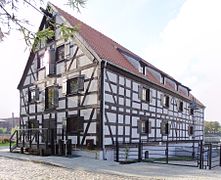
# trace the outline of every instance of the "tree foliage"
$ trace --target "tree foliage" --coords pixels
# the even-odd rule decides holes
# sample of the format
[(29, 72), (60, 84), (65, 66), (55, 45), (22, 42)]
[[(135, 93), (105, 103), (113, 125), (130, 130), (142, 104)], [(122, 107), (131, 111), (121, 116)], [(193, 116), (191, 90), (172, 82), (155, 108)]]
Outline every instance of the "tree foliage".
[(205, 130), (205, 134), (214, 133), (221, 133), (221, 126), (219, 122), (217, 121), (205, 121), (204, 125), (205, 129), (203, 130)]
[[(35, 45), (36, 44), (38, 40), (42, 40), (53, 37), (54, 35), (54, 31), (48, 28), (40, 31), (38, 32), (34, 32), (30, 29), (30, 25), (31, 25), (27, 19), (22, 18), (19, 14), (22, 10), (22, 8), (31, 8), (36, 11), (48, 17), (49, 15), (46, 10), (42, 8), (38, 8), (36, 7), (44, 6), (44, 0), (0, 0), (0, 41), (2, 41), (4, 37), (8, 36), (12, 30), (17, 30), (21, 32), (24, 39), (26, 43), (26, 45), (30, 46), (34, 43), (32, 42), (37, 39), (37, 41), (35, 41)], [(73, 33), (78, 29), (75, 27), (69, 27), (62, 24), (58, 24), (54, 23), (51, 25), (55, 27), (61, 26), (62, 32), (64, 39), (66, 39), (71, 36), (73, 35)], [(87, 0), (66, 0), (66, 5), (70, 6), (70, 7), (79, 11), (82, 6), (83, 8)]]

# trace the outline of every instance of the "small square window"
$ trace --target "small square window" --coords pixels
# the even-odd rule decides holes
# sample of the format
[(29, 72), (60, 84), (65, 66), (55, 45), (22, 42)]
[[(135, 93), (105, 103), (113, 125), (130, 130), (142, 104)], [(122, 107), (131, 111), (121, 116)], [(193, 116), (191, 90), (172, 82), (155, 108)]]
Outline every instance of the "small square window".
[(67, 118), (67, 134), (70, 135), (74, 135), (80, 132), (83, 132), (84, 126), (84, 118), (82, 117), (76, 116), (78, 115), (74, 115)]
[(84, 91), (84, 76), (81, 76), (77, 77), (67, 80), (67, 94), (69, 94), (69, 95), (78, 93), (80, 91)]
[(39, 91), (37, 87), (36, 89), (32, 89), (28, 91), (28, 102), (30, 103), (37, 102), (35, 101), (39, 100)]

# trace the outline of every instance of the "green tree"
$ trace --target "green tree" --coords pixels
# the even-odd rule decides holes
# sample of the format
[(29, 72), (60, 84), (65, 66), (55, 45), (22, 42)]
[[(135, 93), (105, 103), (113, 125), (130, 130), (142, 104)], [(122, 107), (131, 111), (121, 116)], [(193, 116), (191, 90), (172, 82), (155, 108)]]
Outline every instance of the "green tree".
[(7, 130), (6, 128), (0, 128), (0, 134), (4, 134), (8, 131)]
[(205, 134), (212, 133), (217, 133), (221, 132), (220, 129), (221, 131), (221, 127), (219, 122), (217, 121), (205, 121), (204, 126), (205, 130), (204, 128), (205, 132)]
[[(21, 32), (27, 45), (30, 46), (32, 45), (34, 40), (44, 39), (48, 38), (53, 37), (54, 33), (53, 31), (49, 29), (45, 29), (39, 32), (33, 32), (30, 28), (30, 24), (27, 19), (23, 19), (19, 14), (22, 9), (25, 8), (31, 8), (36, 11), (46, 16), (48, 16), (48, 15), (47, 11), (41, 8), (41, 10), (37, 8), (44, 4), (46, 0), (0, 0), (0, 40), (1, 42), (5, 36), (9, 35), (11, 30), (15, 29)], [(83, 8), (87, 0), (65, 0), (66, 4), (67, 5), (76, 10), (79, 11), (82, 6)], [(62, 28), (64, 32), (63, 34), (67, 36), (68, 35), (70, 36), (75, 30), (76, 32), (76, 27), (67, 27), (63, 25), (62, 25), (58, 25), (63, 27)], [(58, 24), (52, 24), (52, 26), (56, 26), (57, 28)]]

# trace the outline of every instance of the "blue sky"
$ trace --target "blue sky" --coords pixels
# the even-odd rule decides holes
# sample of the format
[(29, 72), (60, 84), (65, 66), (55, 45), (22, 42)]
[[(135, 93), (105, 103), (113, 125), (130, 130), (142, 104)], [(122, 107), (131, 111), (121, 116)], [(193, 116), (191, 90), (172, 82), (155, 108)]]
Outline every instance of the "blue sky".
[[(217, 120), (221, 122), (221, 118), (219, 115), (221, 104), (221, 82), (218, 78), (221, 77), (220, 65), (221, 53), (221, 23), (220, 19), (221, 15), (221, 1), (217, 0), (141, 0), (137, 1), (131, 0), (123, 0), (119, 1), (115, 0), (108, 1), (100, 0), (88, 0), (85, 8), (79, 13), (74, 12), (64, 5), (64, 1), (51, 0), (51, 2), (72, 14), (84, 22), (98, 30), (137, 54), (172, 76), (183, 84), (191, 88), (194, 95), (206, 105), (205, 120)], [(19, 108), (19, 94), (16, 88), (21, 76), (28, 57), (28, 51), (24, 52), (25, 45), (18, 33), (14, 32), (0, 45), (1, 58), (0, 65), (0, 78), (1, 84), (6, 84), (0, 90), (1, 97), (0, 106), (0, 117), (9, 117), (13, 111), (18, 116)], [(42, 17), (38, 12), (26, 8), (22, 10), (21, 15), (31, 18), (32, 28), (36, 30)], [(35, 20), (33, 23), (33, 16)]]

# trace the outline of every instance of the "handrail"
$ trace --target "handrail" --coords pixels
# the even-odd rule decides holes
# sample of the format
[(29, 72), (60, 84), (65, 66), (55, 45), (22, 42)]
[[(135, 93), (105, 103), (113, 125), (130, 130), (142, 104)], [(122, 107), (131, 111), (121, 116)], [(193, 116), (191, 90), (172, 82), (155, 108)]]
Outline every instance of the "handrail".
[(11, 152), (12, 152), (14, 148), (12, 150), (12, 140), (15, 135), (16, 135), (16, 145), (13, 147), (17, 147), (18, 145), (18, 130), (15, 130), (11, 136), (9, 141), (10, 151)]

